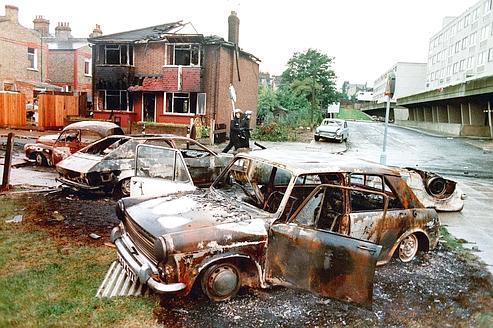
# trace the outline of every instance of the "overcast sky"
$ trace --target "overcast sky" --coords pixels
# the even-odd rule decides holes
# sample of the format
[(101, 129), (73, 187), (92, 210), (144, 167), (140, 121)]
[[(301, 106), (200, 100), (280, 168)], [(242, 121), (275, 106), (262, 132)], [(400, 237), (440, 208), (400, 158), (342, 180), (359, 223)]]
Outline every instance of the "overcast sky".
[(240, 19), (239, 46), (252, 53), (261, 59), (260, 70), (276, 74), (282, 73), (288, 60), (294, 52), (315, 48), (335, 58), (334, 68), (340, 85), (345, 80), (355, 83), (368, 83), (372, 86), (375, 79), (398, 61), (426, 62), (429, 38), (441, 28), (443, 16), (457, 16), (479, 0), (381, 0), (279, 1), (257, 0), (218, 0), (132, 1), (122, 0), (118, 1), (88, 0), (78, 2), (53, 0), (1, 0), (0, 16), (6, 3), (19, 6), (19, 21), (25, 26), (32, 28), (32, 21), (35, 15), (41, 15), (50, 20), (50, 30), (53, 34), (58, 21), (69, 22), (74, 37), (85, 37), (91, 32), (95, 24), (100, 24), (104, 34), (113, 33), (180, 20), (192, 22), (198, 32), (207, 35), (218, 35), (227, 39), (227, 18), (231, 10), (236, 10)]

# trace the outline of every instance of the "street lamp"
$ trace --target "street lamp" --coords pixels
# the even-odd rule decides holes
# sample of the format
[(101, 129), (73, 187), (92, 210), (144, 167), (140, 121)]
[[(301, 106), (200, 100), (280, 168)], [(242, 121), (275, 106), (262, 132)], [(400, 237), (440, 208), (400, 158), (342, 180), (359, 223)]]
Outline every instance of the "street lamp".
[(390, 101), (394, 94), (395, 88), (395, 83), (396, 79), (395, 74), (392, 69), (387, 75), (386, 89), (384, 94), (387, 98), (385, 121), (384, 136), (381, 156), (380, 157), (380, 164), (386, 165), (386, 160), (387, 156), (386, 152), (387, 140), (387, 134), (389, 117), (390, 109)]

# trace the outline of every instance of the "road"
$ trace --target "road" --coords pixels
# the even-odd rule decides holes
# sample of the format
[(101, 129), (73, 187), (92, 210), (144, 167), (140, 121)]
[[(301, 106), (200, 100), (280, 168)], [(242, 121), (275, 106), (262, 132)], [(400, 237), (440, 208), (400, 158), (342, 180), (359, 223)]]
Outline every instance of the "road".
[[(455, 180), (466, 195), (464, 209), (458, 213), (440, 213), (441, 221), (456, 238), (465, 239), (468, 243), (464, 245), (479, 252), (475, 253), (488, 265), (488, 269), (493, 273), (493, 209), (493, 153), (485, 151), (469, 144), (466, 139), (437, 137), (390, 125), (388, 132), (387, 165), (416, 167), (437, 172)], [(350, 137), (346, 154), (351, 156), (355, 156), (369, 160), (379, 162), (380, 158), (384, 127), (383, 123), (372, 123), (350, 122)]]

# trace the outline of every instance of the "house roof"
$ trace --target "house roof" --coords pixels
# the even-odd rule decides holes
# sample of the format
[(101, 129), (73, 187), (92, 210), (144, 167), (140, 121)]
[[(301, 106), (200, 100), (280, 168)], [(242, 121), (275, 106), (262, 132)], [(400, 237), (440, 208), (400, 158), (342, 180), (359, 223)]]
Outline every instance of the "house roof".
[(88, 39), (89, 42), (94, 43), (121, 42), (126, 42), (130, 43), (140, 41), (155, 41), (164, 40), (166, 34), (173, 34), (177, 33), (184, 27), (190, 23), (184, 23), (181, 21), (176, 22), (167, 23), (134, 30), (127, 31), (118, 33), (105, 35)]

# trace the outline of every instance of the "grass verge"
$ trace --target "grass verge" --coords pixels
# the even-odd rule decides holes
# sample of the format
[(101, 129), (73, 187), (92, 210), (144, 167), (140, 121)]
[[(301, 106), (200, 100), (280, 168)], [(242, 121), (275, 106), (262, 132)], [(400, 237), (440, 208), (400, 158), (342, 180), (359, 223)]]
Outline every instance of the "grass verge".
[(339, 113), (335, 115), (337, 118), (342, 119), (351, 120), (368, 121), (372, 121), (372, 119), (366, 114), (359, 110), (355, 109), (347, 108), (342, 108), (341, 106)]
[(99, 246), (81, 245), (65, 241), (61, 242), (52, 238), (46, 231), (35, 229), (29, 225), (29, 218), (25, 216), (21, 223), (5, 223), (6, 219), (18, 214), (26, 215), (18, 200), (0, 197), (0, 327), (20, 326), (25, 327), (84, 327), (88, 326), (119, 327), (132, 326), (130, 327), (152, 326), (156, 324), (152, 314), (154, 309), (158, 304), (158, 300), (151, 297), (131, 297), (107, 299), (98, 299), (94, 296), (110, 264), (116, 258), (114, 249)]

